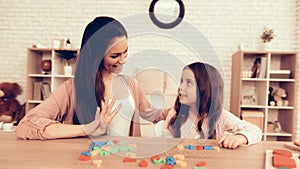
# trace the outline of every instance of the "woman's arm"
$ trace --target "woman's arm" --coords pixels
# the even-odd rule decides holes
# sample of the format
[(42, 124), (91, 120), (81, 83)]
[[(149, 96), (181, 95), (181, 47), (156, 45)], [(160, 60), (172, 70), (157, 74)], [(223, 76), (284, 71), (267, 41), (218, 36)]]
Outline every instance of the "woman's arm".
[(147, 98), (144, 92), (135, 79), (131, 79), (129, 85), (131, 87), (134, 99), (135, 99), (136, 104), (136, 108), (139, 113), (140, 116), (145, 119), (154, 123), (156, 123), (162, 120), (165, 120), (171, 108), (158, 109), (153, 107)]
[(18, 138), (29, 139), (51, 139), (51, 138), (46, 131), (46, 127), (55, 124), (66, 121), (66, 123), (72, 124), (72, 120), (74, 112), (74, 108), (71, 107), (72, 102), (71, 98), (72, 88), (72, 79), (70, 79), (57, 88), (58, 89), (54, 92), (45, 100), (40, 104), (34, 108), (30, 110), (20, 122), (17, 127), (16, 133)]

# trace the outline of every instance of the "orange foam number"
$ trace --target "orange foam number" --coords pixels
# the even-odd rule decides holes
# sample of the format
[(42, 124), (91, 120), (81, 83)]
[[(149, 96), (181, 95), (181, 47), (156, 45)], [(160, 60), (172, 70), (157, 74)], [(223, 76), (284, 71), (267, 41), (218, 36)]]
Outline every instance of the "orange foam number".
[(123, 160), (124, 163), (131, 162), (136, 162), (137, 160), (133, 158), (131, 158), (125, 157)]
[(140, 166), (138, 167), (147, 167), (148, 166), (148, 162), (144, 160), (141, 160), (138, 165)]
[(275, 154), (287, 157), (292, 157), (292, 153), (286, 150), (276, 149), (274, 149), (273, 152), (273, 154)]
[(296, 168), (296, 164), (295, 160), (290, 158), (290, 157), (283, 156), (275, 154), (273, 154), (273, 167), (281, 167)]
[(298, 141), (294, 141), (294, 144), (299, 147), (300, 147), (300, 141), (296, 142)]
[(200, 161), (202, 162), (198, 162), (196, 165), (197, 167), (201, 167), (206, 166), (206, 162), (204, 161)]
[(83, 161), (87, 161), (92, 159), (90, 158), (92, 157), (84, 155), (80, 155), (79, 160)]

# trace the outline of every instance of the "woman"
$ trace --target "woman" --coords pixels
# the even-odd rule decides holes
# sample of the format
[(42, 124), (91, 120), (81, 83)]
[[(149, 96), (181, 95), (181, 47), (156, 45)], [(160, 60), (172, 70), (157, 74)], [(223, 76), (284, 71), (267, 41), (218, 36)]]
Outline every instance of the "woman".
[(174, 109), (171, 110), (167, 117), (166, 124), (164, 131), (164, 136), (168, 137), (187, 138), (199, 138), (204, 139), (211, 138), (218, 139), (218, 143), (222, 146), (228, 148), (236, 148), (241, 145), (247, 145), (254, 144), (260, 141), (262, 136), (261, 130), (256, 126), (250, 123), (241, 120), (229, 112), (223, 109), (223, 90), (224, 86), (221, 74), (215, 68), (210, 65), (205, 63), (195, 62), (185, 67), (182, 72), (181, 81), (178, 91), (178, 96), (175, 103)]
[[(156, 122), (165, 118), (166, 111), (154, 109), (148, 101), (136, 81), (127, 76), (119, 74), (127, 56), (128, 47), (127, 32), (120, 22), (110, 17), (97, 17), (86, 26), (83, 36), (80, 51), (80, 55), (76, 63), (75, 78), (66, 81), (48, 98), (42, 103), (29, 111), (21, 121), (17, 127), (17, 137), (25, 139), (47, 139), (66, 138), (84, 136), (98, 136), (103, 134), (133, 136), (140, 136), (139, 119), (139, 115), (149, 121)], [(120, 103), (115, 105), (116, 101)]]

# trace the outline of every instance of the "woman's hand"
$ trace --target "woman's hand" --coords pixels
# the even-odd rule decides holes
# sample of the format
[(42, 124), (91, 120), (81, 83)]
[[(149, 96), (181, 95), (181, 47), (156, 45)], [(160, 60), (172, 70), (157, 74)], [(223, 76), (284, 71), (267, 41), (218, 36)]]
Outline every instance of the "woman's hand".
[(105, 102), (101, 112), (100, 113), (100, 109), (98, 106), (95, 115), (95, 119), (91, 123), (84, 125), (83, 126), (84, 132), (85, 130), (86, 135), (97, 136), (104, 134), (106, 132), (106, 128), (107, 126), (117, 114), (121, 108), (122, 106), (122, 104), (120, 103), (117, 108), (112, 111), (111, 111), (113, 106), (115, 102), (114, 98), (110, 104), (108, 104), (108, 100), (105, 100)]
[(234, 149), (241, 145), (247, 144), (247, 138), (243, 135), (239, 134), (235, 135), (230, 134), (226, 134), (224, 135), (217, 140), (218, 144), (222, 147), (232, 149)]
[(165, 125), (164, 128), (167, 129), (168, 129), (170, 124), (170, 121), (176, 114), (175, 108), (174, 110), (173, 108), (169, 110), (165, 121)]

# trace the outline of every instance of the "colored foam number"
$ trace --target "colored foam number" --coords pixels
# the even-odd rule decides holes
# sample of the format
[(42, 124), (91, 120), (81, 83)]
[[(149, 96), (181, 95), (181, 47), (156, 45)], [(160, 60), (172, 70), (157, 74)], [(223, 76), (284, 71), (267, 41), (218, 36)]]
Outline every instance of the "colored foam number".
[(161, 166), (161, 169), (173, 169), (173, 166), (169, 164), (164, 164), (166, 165)]
[(119, 146), (119, 150), (123, 152), (126, 151), (131, 151), (132, 149), (132, 148), (124, 146), (120, 147)]
[(286, 150), (276, 149), (274, 149), (273, 152), (273, 154), (275, 154), (288, 157), (292, 157), (292, 153)]
[(92, 157), (84, 155), (80, 155), (79, 160), (83, 161), (87, 161), (92, 159), (90, 158)]
[(113, 143), (116, 144), (120, 141), (118, 140), (112, 140)]
[(101, 167), (102, 161), (103, 160), (93, 160), (92, 164), (93, 162), (93, 166), (94, 165), (98, 167)]
[(115, 153), (119, 152), (119, 148), (113, 148), (108, 151), (113, 154), (114, 153)]
[(166, 158), (166, 164), (169, 164), (173, 166), (176, 164), (174, 157), (168, 156)]
[(155, 164), (162, 164), (166, 163), (166, 160), (162, 158), (158, 159), (159, 160), (154, 159), (153, 162)]
[(126, 152), (125, 156), (128, 157), (132, 158), (136, 157), (136, 153), (130, 152)]
[(192, 169), (207, 169), (204, 167), (195, 167)]
[(213, 146), (204, 146), (204, 148), (203, 146), (204, 150), (214, 150)]
[(90, 156), (90, 153), (85, 151), (82, 151), (81, 154), (86, 156)]
[(220, 147), (218, 146), (213, 146), (213, 149), (219, 151), (220, 151)]
[(148, 166), (148, 162), (144, 160), (141, 160), (138, 165), (140, 166), (138, 167), (147, 167)]
[(114, 143), (112, 141), (108, 141), (106, 144), (110, 146), (114, 146)]
[(198, 162), (196, 165), (197, 167), (201, 167), (206, 166), (206, 162), (204, 161), (200, 161), (202, 162)]
[(203, 150), (204, 149), (203, 146), (196, 146), (196, 150)]
[(182, 144), (178, 144), (177, 147), (177, 149), (182, 150), (184, 149), (184, 146)]
[(92, 157), (96, 156), (100, 154), (100, 149), (96, 150), (94, 150), (90, 152), (90, 154)]
[(290, 157), (283, 156), (275, 154), (273, 154), (273, 159), (272, 157), (273, 163), (273, 167), (283, 167), (296, 168), (296, 164), (295, 160), (290, 158)]
[(118, 144), (119, 145), (124, 145), (124, 142), (123, 141), (119, 141)]
[(125, 157), (123, 160), (124, 163), (132, 162), (136, 162), (137, 160), (134, 158)]
[(188, 145), (186, 146), (184, 147), (191, 150), (196, 148), (196, 146), (192, 145)]
[(153, 163), (154, 161), (155, 160), (159, 160), (160, 158), (160, 156), (156, 155), (155, 155), (150, 158)]
[(187, 165), (187, 163), (185, 161), (181, 160), (176, 160), (176, 165), (180, 166), (181, 167), (186, 167)]
[(300, 147), (300, 141), (294, 141), (294, 144), (299, 147)]
[(184, 160), (185, 158), (186, 157), (182, 154), (177, 154), (173, 155), (174, 159), (180, 160)]
[(108, 143), (106, 142), (93, 142), (94, 144), (95, 145), (100, 147)]

